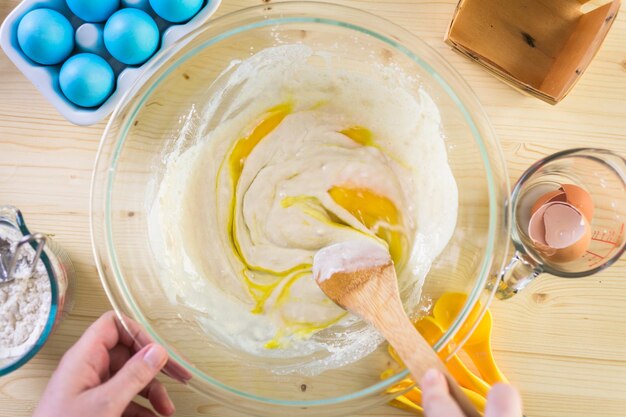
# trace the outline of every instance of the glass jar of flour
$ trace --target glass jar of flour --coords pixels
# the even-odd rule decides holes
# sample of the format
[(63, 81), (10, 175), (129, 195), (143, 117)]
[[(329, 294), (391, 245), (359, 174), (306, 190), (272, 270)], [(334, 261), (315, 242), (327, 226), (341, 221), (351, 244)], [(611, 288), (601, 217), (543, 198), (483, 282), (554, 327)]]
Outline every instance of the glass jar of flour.
[(30, 232), (20, 211), (13, 206), (0, 206), (0, 377), (19, 368), (34, 356), (41, 348), (60, 321), (67, 315), (72, 305), (71, 295), (75, 272), (74, 268), (67, 253), (47, 235)]

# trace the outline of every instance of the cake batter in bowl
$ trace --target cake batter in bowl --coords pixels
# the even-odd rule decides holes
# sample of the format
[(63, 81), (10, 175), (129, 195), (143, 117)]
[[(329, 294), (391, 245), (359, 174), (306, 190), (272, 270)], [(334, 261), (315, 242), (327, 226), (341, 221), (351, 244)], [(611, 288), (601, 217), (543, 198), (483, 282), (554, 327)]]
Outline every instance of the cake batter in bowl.
[(152, 73), (139, 80), (113, 115), (103, 139), (94, 174), (92, 193), (92, 230), (94, 249), (103, 283), (116, 310), (140, 323), (154, 339), (166, 346), (193, 388), (212, 398), (246, 412), (259, 415), (343, 415), (390, 399), (384, 392), (406, 373), (380, 381), (380, 373), (389, 366), (384, 342), (376, 332), (326, 299), (311, 278), (311, 263), (316, 250), (346, 240), (373, 240), (388, 247), (397, 267), (403, 303), (414, 318), (427, 312), (433, 299), (448, 291), (468, 293), (467, 303), (437, 347), (449, 341), (477, 302), (487, 306), (491, 292), (486, 290), (500, 267), (507, 248), (506, 198), (508, 185), (500, 152), (480, 106), (461, 78), (425, 43), (380, 18), (348, 8), (316, 3), (286, 3), (248, 9), (211, 22), (162, 53)]

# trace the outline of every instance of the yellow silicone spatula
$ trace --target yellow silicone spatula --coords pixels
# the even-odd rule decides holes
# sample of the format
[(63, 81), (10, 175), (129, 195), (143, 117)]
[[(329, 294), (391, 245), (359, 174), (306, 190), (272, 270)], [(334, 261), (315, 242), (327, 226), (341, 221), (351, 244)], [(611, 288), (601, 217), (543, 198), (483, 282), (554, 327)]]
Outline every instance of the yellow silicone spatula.
[[(422, 391), (417, 387), (413, 387), (390, 402), (391, 405), (410, 411), (420, 411), (423, 415), (423, 410), (421, 406), (422, 402)], [(475, 392), (465, 388), (461, 387), (462, 391), (466, 394), (470, 401), (472, 402), (479, 412), (484, 413), (486, 405), (486, 398)], [(416, 383), (412, 380), (407, 378), (401, 381), (388, 390), (387, 393), (392, 393), (404, 391), (409, 387)], [(385, 376), (388, 377), (394, 373), (392, 372)]]
[[(486, 397), (490, 387), (485, 381), (476, 375), (469, 369), (464, 364), (457, 355), (450, 356), (451, 350), (449, 345), (439, 352), (440, 357), (444, 360), (449, 357), (448, 361), (444, 363), (452, 375), (459, 383), (463, 387), (470, 389)], [(428, 316), (422, 318), (414, 324), (417, 329), (432, 346), (443, 336), (444, 331), (433, 317)]]
[[(478, 369), (483, 379), (492, 385), (499, 382), (503, 382), (508, 383), (508, 379), (501, 372), (495, 362), (491, 347), (491, 334), (493, 322), (492, 316), (489, 310), (487, 310), (473, 332), (464, 345), (463, 348), (470, 357)], [(467, 298), (466, 294), (454, 293), (446, 293), (439, 298), (435, 304), (433, 311), (433, 316), (443, 329), (448, 329), (456, 318), (461, 309), (464, 305)], [(476, 307), (467, 322), (457, 334), (455, 339), (459, 341), (465, 337), (469, 331), (471, 324), (473, 324), (472, 315), (478, 314)]]

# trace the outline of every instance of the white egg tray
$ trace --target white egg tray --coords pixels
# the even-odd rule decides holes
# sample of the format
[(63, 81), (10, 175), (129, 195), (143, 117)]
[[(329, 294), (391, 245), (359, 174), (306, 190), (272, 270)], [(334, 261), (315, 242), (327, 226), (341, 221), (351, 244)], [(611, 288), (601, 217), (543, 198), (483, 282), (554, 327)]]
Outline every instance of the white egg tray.
[[(111, 65), (116, 75), (116, 86), (114, 91), (108, 99), (98, 107), (86, 108), (78, 106), (69, 101), (60, 90), (58, 79), (61, 65), (45, 66), (38, 64), (31, 60), (22, 52), (17, 39), (17, 28), (22, 17), (30, 11), (39, 8), (48, 8), (56, 10), (68, 18), (75, 30), (84, 22), (72, 13), (67, 6), (65, 0), (25, 0), (16, 7), (7, 17), (0, 28), (0, 46), (11, 60), (38, 89), (51, 104), (69, 121), (78, 125), (89, 125), (97, 123), (110, 114), (126, 92), (133, 84), (139, 75), (143, 73), (146, 66), (155, 60), (161, 50), (168, 47), (191, 31), (199, 27), (213, 15), (220, 4), (222, 0), (205, 0), (203, 7), (191, 20), (182, 24), (172, 24), (157, 17), (153, 12), (148, 13), (155, 19), (160, 32), (161, 38), (160, 47), (150, 59), (140, 66), (127, 66), (112, 58), (108, 53), (103, 56)], [(80, 52), (75, 49), (73, 54)]]

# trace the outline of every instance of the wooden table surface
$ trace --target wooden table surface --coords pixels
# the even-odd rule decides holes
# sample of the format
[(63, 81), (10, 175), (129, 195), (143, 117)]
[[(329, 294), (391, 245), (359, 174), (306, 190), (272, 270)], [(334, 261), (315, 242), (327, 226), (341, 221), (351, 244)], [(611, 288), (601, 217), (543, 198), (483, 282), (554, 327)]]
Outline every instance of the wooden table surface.
[[(52, 234), (70, 253), (78, 272), (74, 309), (36, 358), (18, 371), (0, 379), (0, 416), (24, 417), (30, 415), (60, 357), (94, 319), (110, 307), (99, 280), (92, 256), (88, 227), (89, 179), (98, 144), (105, 122), (89, 127), (77, 127), (64, 120), (2, 53), (0, 53), (0, 204), (12, 204), (22, 209), (32, 229)], [(544, 276), (510, 301), (493, 303), (495, 322), (493, 341), (496, 358), (505, 373), (522, 392), (527, 417), (605, 417), (626, 415), (626, 261), (622, 260), (606, 271), (586, 279), (566, 280)], [(484, 105), (502, 145), (512, 182), (531, 162), (561, 149), (585, 146), (608, 148), (626, 156), (626, 13), (620, 13), (601, 50), (571, 94), (555, 107), (516, 92), (473, 63), (450, 50), (441, 40), (455, 6), (455, 0), (343, 0), (338, 2), (368, 10), (386, 18), (422, 37), (455, 66), (471, 85)], [(178, 407), (177, 416), (232, 416), (237, 414), (195, 394), (182, 385), (169, 383), (169, 388)], [(219, 15), (270, 0), (224, 0)], [(360, 414), (376, 416), (408, 414), (385, 405)], [(18, 4), (18, 0), (0, 0), (0, 21)]]

